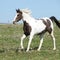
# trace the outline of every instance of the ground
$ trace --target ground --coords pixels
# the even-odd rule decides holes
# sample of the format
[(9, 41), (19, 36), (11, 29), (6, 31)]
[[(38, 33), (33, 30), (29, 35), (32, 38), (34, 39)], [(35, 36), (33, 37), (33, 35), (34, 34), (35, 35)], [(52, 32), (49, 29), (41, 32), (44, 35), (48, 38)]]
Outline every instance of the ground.
[[(54, 51), (53, 50), (53, 42), (51, 38), (48, 33), (45, 34), (44, 39), (43, 45), (40, 51), (38, 52), (36, 47), (38, 47), (40, 39), (39, 36), (36, 35), (36, 37), (35, 35), (31, 44), (31, 48), (33, 49), (28, 52), (24, 51), (26, 50), (21, 51), (20, 49), (18, 52), (18, 48), (20, 45), (20, 39), (23, 33), (22, 27), (24, 26), (21, 24), (14, 25), (12, 24), (0, 24), (0, 60), (60, 60), (60, 30), (54, 23), (54, 33), (56, 40), (57, 49)], [(24, 45), (25, 49), (26, 49), (28, 42), (28, 36), (24, 41)]]

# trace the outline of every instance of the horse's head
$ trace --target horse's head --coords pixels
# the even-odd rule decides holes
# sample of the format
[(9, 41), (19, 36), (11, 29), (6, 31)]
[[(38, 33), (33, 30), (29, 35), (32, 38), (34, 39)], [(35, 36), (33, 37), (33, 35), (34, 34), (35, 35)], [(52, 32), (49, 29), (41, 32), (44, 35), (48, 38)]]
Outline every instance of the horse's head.
[(23, 12), (19, 10), (21, 9), (16, 9), (16, 16), (14, 18), (13, 24), (14, 24), (19, 21), (23, 18), (22, 13)]

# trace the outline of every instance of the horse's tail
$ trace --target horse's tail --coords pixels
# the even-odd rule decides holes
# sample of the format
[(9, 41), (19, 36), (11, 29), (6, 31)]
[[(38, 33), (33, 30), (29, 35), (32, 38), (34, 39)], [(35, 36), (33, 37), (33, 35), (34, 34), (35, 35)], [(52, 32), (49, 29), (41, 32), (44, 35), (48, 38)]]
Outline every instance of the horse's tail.
[(60, 28), (60, 24), (58, 20), (53, 16), (51, 16), (50, 19), (55, 22), (58, 27)]

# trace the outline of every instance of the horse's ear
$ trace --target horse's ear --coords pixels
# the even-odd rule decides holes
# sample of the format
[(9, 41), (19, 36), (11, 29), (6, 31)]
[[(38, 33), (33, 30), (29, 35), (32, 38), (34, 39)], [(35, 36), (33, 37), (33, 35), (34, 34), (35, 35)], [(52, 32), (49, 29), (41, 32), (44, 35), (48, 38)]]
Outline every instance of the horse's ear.
[(19, 11), (20, 11), (19, 7), (18, 10)]
[(21, 13), (22, 15), (22, 13), (20, 9), (16, 9), (16, 10), (17, 13)]
[(20, 13), (20, 9), (16, 9), (17, 14), (19, 11)]
[(18, 11), (16, 8), (16, 13)]

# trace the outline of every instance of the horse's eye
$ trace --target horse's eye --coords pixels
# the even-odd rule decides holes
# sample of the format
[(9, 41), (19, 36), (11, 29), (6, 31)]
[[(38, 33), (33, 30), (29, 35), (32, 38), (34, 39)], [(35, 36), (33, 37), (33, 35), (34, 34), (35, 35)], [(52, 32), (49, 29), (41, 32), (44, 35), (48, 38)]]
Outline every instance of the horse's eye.
[(17, 16), (19, 16), (18, 14)]

